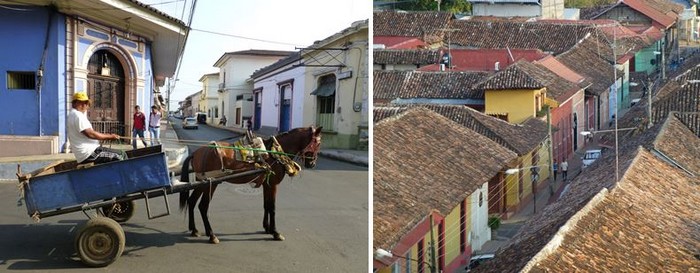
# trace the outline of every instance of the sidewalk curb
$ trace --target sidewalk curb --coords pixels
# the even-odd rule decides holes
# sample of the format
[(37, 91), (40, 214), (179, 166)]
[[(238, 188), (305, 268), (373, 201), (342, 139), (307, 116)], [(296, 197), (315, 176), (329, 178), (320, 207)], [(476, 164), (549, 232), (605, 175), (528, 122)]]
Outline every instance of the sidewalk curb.
[(320, 151), (319, 154), (320, 156), (328, 158), (342, 161), (366, 167), (368, 167), (368, 160), (363, 158), (358, 157), (351, 154), (345, 153), (341, 151)]

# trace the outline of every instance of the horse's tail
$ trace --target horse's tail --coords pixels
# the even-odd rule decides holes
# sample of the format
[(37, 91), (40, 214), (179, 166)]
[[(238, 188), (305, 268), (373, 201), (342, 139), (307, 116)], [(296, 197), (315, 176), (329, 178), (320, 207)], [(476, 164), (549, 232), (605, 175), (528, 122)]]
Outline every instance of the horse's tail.
[[(191, 155), (184, 160), (182, 167), (182, 170), (180, 180), (182, 182), (190, 182), (189, 180), (189, 176), (190, 162), (193, 156)], [(181, 211), (185, 210), (189, 196), (189, 190), (185, 190), (180, 192), (180, 197), (179, 202)]]

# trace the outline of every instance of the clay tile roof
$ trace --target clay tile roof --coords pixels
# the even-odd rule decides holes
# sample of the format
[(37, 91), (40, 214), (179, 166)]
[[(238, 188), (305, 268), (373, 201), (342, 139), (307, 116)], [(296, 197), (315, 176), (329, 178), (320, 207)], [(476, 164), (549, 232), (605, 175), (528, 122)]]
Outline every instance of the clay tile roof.
[(554, 57), (550, 55), (536, 62), (536, 63), (540, 64), (561, 77), (571, 82), (576, 83), (581, 83), (585, 81), (584, 77), (572, 70), (559, 61)]
[(524, 67), (529, 62), (521, 61), (510, 66), (506, 69), (493, 75), (480, 84), (479, 87), (486, 90), (502, 90), (525, 89), (540, 89), (545, 87), (545, 83), (538, 81), (538, 79), (530, 75)]
[(485, 137), (461, 126), (438, 114), (423, 108), (415, 108), (397, 116), (377, 123), (374, 127), (374, 170), (373, 174), (374, 218), (374, 246), (385, 249), (390, 249), (427, 214), (435, 209), (445, 216), (465, 198), (493, 177), (515, 158), (515, 154)]
[[(685, 6), (679, 3), (677, 3), (679, 0), (668, 0), (641, 0), (648, 4), (648, 5), (665, 14), (670, 14), (668, 13), (672, 12), (676, 14), (679, 14), (683, 12), (685, 8)], [(684, 2), (690, 7), (688, 0)]]
[[(646, 150), (657, 138), (660, 131), (670, 129), (657, 124), (650, 129), (635, 131), (634, 137), (621, 142), (619, 157), (620, 167), (620, 181), (615, 183), (615, 157), (613, 153), (606, 153), (585, 171), (585, 175), (576, 176), (560, 199), (527, 221), (509, 243), (496, 253), (496, 258), (480, 266), (474, 272), (514, 272), (518, 271), (549, 272), (568, 272), (573, 269), (583, 272), (649, 272), (658, 271), (662, 266), (664, 271), (681, 272), (700, 268), (700, 261), (694, 257), (698, 250), (695, 246), (700, 245), (700, 237), (691, 235), (698, 231), (692, 227), (700, 225), (696, 204), (700, 203), (699, 178), (691, 176)], [(664, 231), (660, 232), (658, 227), (663, 227)]]
[(611, 49), (603, 45), (595, 39), (593, 35), (585, 39), (570, 50), (556, 57), (556, 59), (574, 71), (583, 76), (593, 84), (586, 91), (598, 95), (607, 90), (614, 83), (613, 76), (613, 65), (600, 57)]
[(673, 161), (681, 166), (686, 170), (697, 176), (700, 176), (700, 137), (688, 127), (686, 122), (696, 124), (700, 124), (700, 112), (690, 113), (680, 113), (674, 112), (667, 119), (661, 132), (654, 143), (655, 148), (666, 156), (670, 157)]
[(384, 45), (385, 48), (390, 49), (411, 49), (422, 48), (430, 46), (418, 38), (409, 37), (387, 36), (373, 36), (373, 44), (378, 45)]
[(670, 12), (662, 12), (655, 8), (655, 4), (658, 9), (658, 3), (649, 3), (652, 1), (636, 0), (623, 0), (621, 2), (633, 9), (645, 15), (663, 27), (667, 28), (674, 24), (676, 19), (677, 15)]
[(666, 164), (660, 159), (645, 150), (641, 150), (634, 159), (632, 165), (618, 185), (606, 194), (601, 194), (600, 201), (591, 203), (588, 211), (579, 211), (577, 223), (572, 223), (559, 247), (550, 254), (533, 264), (532, 270), (536, 272), (565, 272), (573, 268), (583, 272), (604, 271), (652, 272), (661, 270), (668, 272), (688, 272), (700, 269), (700, 261), (696, 257), (700, 238), (691, 234), (698, 232), (696, 226), (700, 223), (697, 213), (697, 205), (700, 200), (697, 179), (691, 179), (684, 173)]
[[(692, 80), (700, 80), (700, 66), (696, 66), (670, 81), (660, 89), (654, 98), (652, 104), (652, 117), (655, 122), (666, 119), (671, 112), (680, 112), (684, 113), (693, 112), (700, 112), (700, 82), (695, 82)], [(689, 127), (700, 137), (700, 125), (692, 124)]]
[(572, 47), (588, 33), (592, 31), (589, 25), (583, 24), (571, 24), (555, 23), (544, 21), (529, 22), (495, 21), (473, 20), (453, 20), (451, 24), (450, 28), (460, 30), (452, 32), (450, 36), (451, 43), (469, 48), (512, 49), (539, 49), (547, 53), (551, 53), (557, 55), (568, 50)]
[(547, 95), (560, 103), (562, 103), (569, 99), (576, 92), (581, 89), (578, 85), (559, 76), (542, 65), (526, 62), (518, 63), (520, 69), (542, 84), (547, 88)]
[(426, 36), (443, 36), (441, 29), (445, 29), (448, 25), (453, 15), (448, 12), (420, 11), (375, 11), (373, 15), (373, 36), (394, 36), (415, 37), (422, 38)]
[(406, 99), (424, 98), (431, 99), (483, 99), (483, 93), (473, 87), (474, 85), (486, 77), (488, 74), (484, 72), (432, 72), (410, 71), (374, 71), (374, 98), (381, 100), (391, 100), (399, 98)]
[(411, 108), (420, 107), (427, 108), (463, 126), (480, 134), (505, 147), (519, 155), (524, 155), (529, 153), (545, 140), (547, 136), (547, 125), (543, 121), (532, 118), (521, 124), (512, 124), (500, 119), (484, 114), (469, 107), (461, 105), (442, 105), (435, 104), (431, 105), (397, 106), (374, 107), (374, 122), (396, 115)]
[(409, 49), (393, 50), (374, 49), (373, 52), (374, 59), (373, 60), (375, 64), (411, 64), (420, 65), (433, 64), (439, 62), (440, 58), (439, 50), (411, 50)]

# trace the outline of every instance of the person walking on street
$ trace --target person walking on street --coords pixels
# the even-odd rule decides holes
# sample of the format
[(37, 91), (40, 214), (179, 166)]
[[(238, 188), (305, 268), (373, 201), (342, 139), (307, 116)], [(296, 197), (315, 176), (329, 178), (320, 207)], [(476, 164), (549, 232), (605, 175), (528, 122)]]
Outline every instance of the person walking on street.
[(148, 146), (145, 140), (144, 132), (145, 130), (145, 117), (144, 113), (140, 111), (140, 106), (136, 105), (134, 108), (135, 112), (133, 116), (132, 142), (133, 149), (137, 149), (137, 143), (139, 137), (146, 148)]
[(567, 181), (568, 163), (565, 159), (561, 164), (560, 166), (562, 173), (563, 181)]
[(99, 140), (118, 140), (120, 137), (116, 134), (106, 134), (95, 131), (87, 117), (87, 111), (90, 106), (90, 102), (86, 93), (82, 92), (78, 92), (73, 95), (72, 102), (72, 107), (66, 119), (67, 133), (71, 151), (79, 164), (92, 162), (98, 164), (127, 159), (123, 151), (110, 149), (100, 146)]
[(554, 182), (555, 181), (557, 180), (558, 165), (558, 161), (556, 160), (555, 159), (552, 167), (553, 171)]
[(157, 106), (153, 105), (151, 108), (151, 111), (149, 119), (149, 130), (151, 137), (151, 146), (160, 145), (159, 137), (159, 133), (160, 121), (162, 116)]

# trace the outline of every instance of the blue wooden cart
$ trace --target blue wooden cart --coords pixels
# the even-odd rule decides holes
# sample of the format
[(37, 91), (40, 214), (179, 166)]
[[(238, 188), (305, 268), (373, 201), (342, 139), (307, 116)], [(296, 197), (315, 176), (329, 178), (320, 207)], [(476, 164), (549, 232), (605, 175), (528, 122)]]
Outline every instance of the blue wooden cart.
[[(82, 262), (92, 267), (102, 267), (111, 264), (121, 256), (125, 243), (125, 234), (118, 222), (125, 222), (134, 214), (135, 200), (144, 199), (149, 220), (171, 214), (166, 195), (189, 190), (207, 183), (220, 183), (228, 179), (260, 173), (265, 170), (252, 170), (210, 179), (201, 180), (189, 183), (174, 183), (170, 178), (174, 173), (168, 170), (166, 158), (160, 145), (126, 152), (130, 159), (98, 165), (79, 165), (76, 161), (58, 162), (27, 174), (17, 173), (22, 190), (28, 214), (37, 221), (43, 218), (81, 211), (90, 219), (78, 232), (75, 240), (77, 252)], [(161, 196), (165, 202), (166, 211), (162, 214), (152, 215), (148, 199)], [(89, 210), (98, 212), (90, 214)]]

